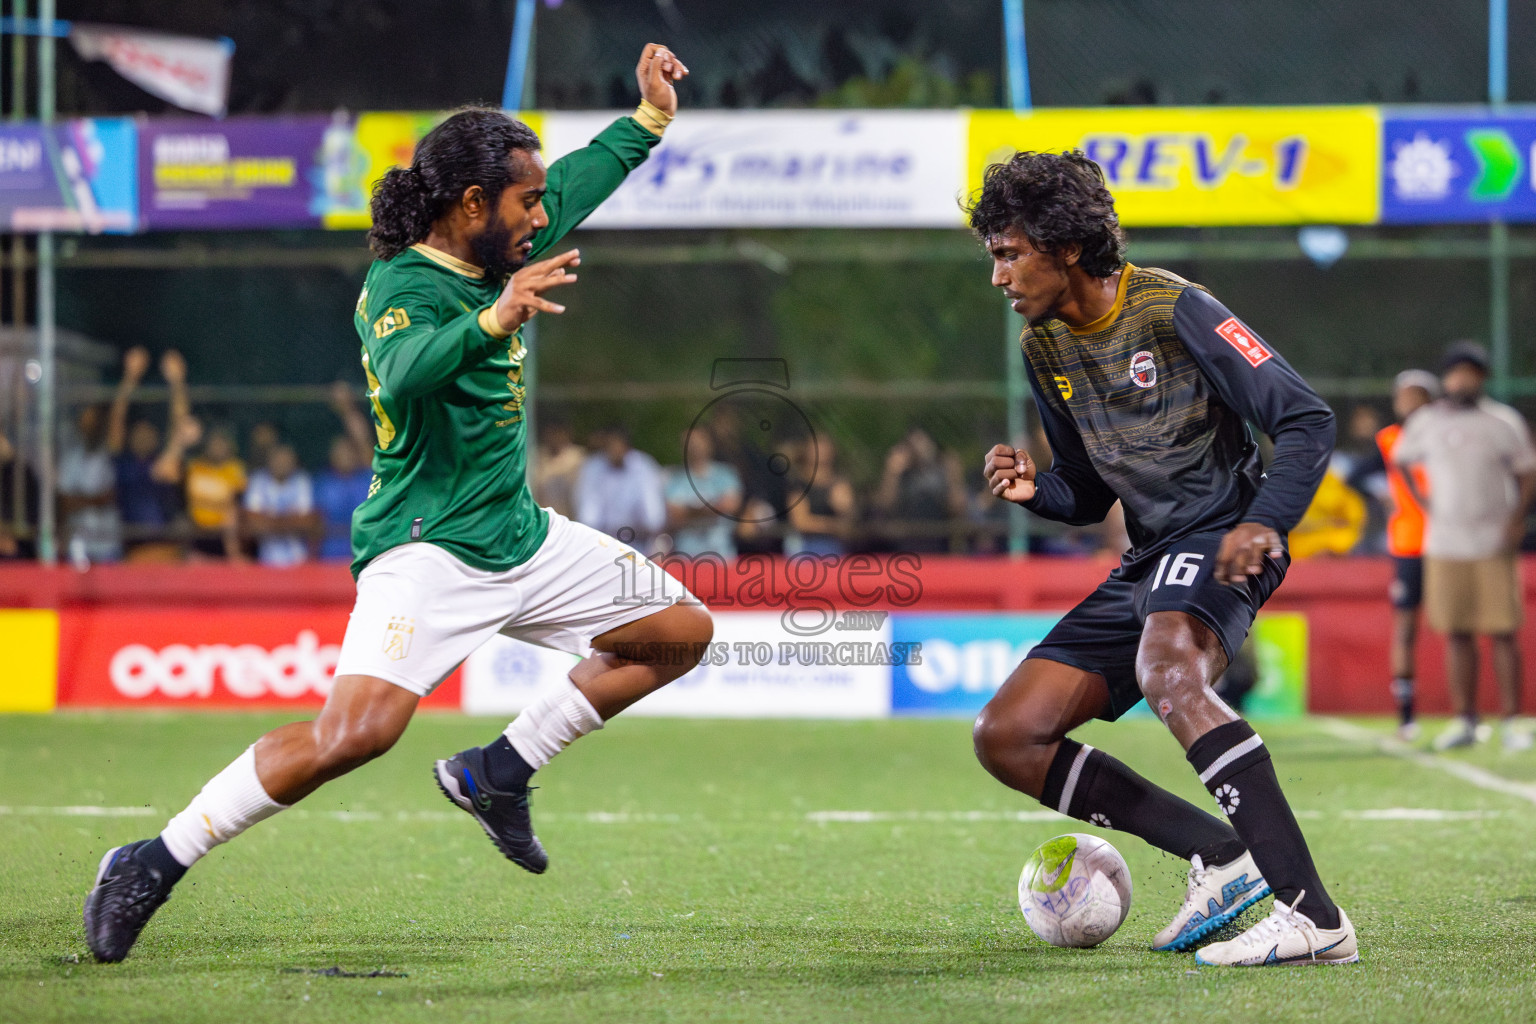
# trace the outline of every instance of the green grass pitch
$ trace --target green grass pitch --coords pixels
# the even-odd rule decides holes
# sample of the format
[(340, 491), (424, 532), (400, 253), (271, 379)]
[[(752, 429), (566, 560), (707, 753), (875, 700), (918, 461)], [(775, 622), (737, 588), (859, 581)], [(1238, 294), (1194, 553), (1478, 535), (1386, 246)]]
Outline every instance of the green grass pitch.
[[(830, 723), (621, 720), (571, 750), (540, 776), (534, 818), (553, 859), (549, 874), (534, 878), (503, 860), (472, 821), (447, 805), (430, 780), (430, 761), (496, 735), (498, 721), (423, 715), (393, 752), (212, 854), (190, 874), (122, 965), (93, 964), (81, 936), (80, 903), (106, 847), (155, 833), (204, 781), (278, 718), (243, 715), (74, 714), (0, 719), (0, 1021), (514, 1021), (1001, 1021), (1531, 1021), (1536, 1002), (1536, 758), (1483, 749), (1443, 760), (1397, 758), (1326, 721), (1263, 728), (1326, 879), (1359, 928), (1363, 963), (1350, 967), (1196, 971), (1192, 956), (1150, 953), (1146, 944), (1179, 903), (1185, 867), (1128, 836), (1106, 833), (1128, 859), (1136, 886), (1130, 919), (1106, 945), (1086, 951), (1052, 949), (1032, 937), (1016, 907), (1015, 882), (1030, 849), (1044, 838), (1085, 825), (1016, 817), (1039, 807), (994, 783), (972, 760), (967, 723), (953, 720)], [(1152, 721), (1084, 729), (1084, 737), (1202, 805), (1208, 800), (1171, 739)], [(1520, 783), (1524, 790), (1504, 793), (1443, 770), (1447, 761)], [(63, 807), (118, 808), (112, 816), (59, 813)]]

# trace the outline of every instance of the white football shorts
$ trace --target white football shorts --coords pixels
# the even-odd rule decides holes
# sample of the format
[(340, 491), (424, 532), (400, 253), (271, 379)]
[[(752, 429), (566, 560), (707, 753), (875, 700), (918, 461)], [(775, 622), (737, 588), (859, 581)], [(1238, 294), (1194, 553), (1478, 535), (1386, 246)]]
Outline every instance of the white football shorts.
[(544, 542), (530, 560), (505, 572), (474, 569), (435, 544), (414, 541), (393, 548), (372, 560), (357, 578), (357, 596), (335, 670), (336, 676), (357, 674), (378, 677), (425, 697), (467, 657), (496, 633), (579, 656), (588, 655), (594, 637), (682, 601), (698, 603), (682, 584), (626, 544), (549, 509), (549, 530)]

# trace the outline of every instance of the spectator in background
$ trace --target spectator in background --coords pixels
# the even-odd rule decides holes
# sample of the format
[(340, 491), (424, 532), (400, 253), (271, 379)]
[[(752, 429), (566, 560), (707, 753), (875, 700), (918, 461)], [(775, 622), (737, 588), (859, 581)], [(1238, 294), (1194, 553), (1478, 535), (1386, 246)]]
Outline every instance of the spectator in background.
[(873, 503), (876, 513), (888, 523), (887, 534), (901, 549), (919, 552), (943, 552), (950, 548), (946, 524), (964, 515), (966, 502), (959, 464), (952, 454), (943, 452), (930, 434), (920, 426), (914, 425), (888, 453)]
[[(237, 455), (233, 432), (223, 425), (209, 428), (200, 455), (186, 460), (183, 474), (188, 514), (197, 533), (191, 545), (193, 558), (220, 558), (235, 562), (245, 560), (239, 542), (239, 500), (247, 485), (246, 465)], [(189, 416), (178, 432), (177, 446), (182, 448), (194, 445), (202, 430), (196, 418)]]
[(1381, 413), (1374, 404), (1358, 403), (1351, 409), (1343, 438), (1336, 453), (1337, 467), (1347, 484), (1364, 498), (1366, 517), (1360, 539), (1353, 554), (1380, 554), (1385, 544), (1386, 504), (1388, 497), (1386, 468), (1376, 443), (1377, 434), (1384, 426)]
[(355, 389), (343, 381), (331, 385), (330, 406), (343, 423), (346, 432), (331, 439), (327, 468), (316, 475), (314, 486), (314, 502), (321, 532), (318, 555), (321, 560), (352, 560), (351, 521), (354, 510), (367, 498), (372, 481), (371, 458), (374, 438), (367, 421), (357, 406)]
[(1526, 424), (1516, 411), (1483, 395), (1490, 363), (1485, 348), (1472, 342), (1459, 342), (1449, 347), (1441, 371), (1445, 397), (1418, 410), (1406, 423), (1393, 454), (1409, 489), (1415, 489), (1413, 467), (1423, 466), (1430, 492), (1413, 496), (1429, 512), (1425, 543), (1425, 603), (1430, 627), (1447, 634), (1447, 675), (1457, 719), (1434, 743), (1441, 750), (1473, 744), (1478, 738), (1476, 700), (1479, 634), (1490, 636), (1494, 671), (1503, 697), (1502, 743), (1509, 752), (1533, 747), (1531, 732), (1518, 724), (1523, 676), (1517, 633), (1522, 618), (1517, 553), (1525, 533), (1526, 516), (1536, 495), (1536, 456)]
[(1360, 541), (1367, 518), (1365, 499), (1347, 484), (1340, 465), (1342, 460), (1336, 457), (1331, 463), (1301, 521), (1293, 528), (1288, 537), (1288, 549), (1293, 560), (1324, 555), (1340, 556), (1349, 554)]
[(294, 449), (289, 444), (279, 443), (268, 451), (266, 466), (252, 474), (244, 499), (248, 532), (257, 539), (257, 560), (263, 565), (281, 567), (296, 565), (308, 560), (310, 539), (318, 525), (311, 478), (300, 466)]
[(114, 562), (122, 557), (122, 530), (116, 503), (115, 476), (112, 454), (107, 445), (108, 410), (100, 405), (90, 405), (81, 409), (77, 416), (74, 432), (62, 447), (57, 468), (57, 482), (62, 549), (77, 566), (94, 562)]
[(38, 505), (39, 489), (36, 476), (4, 432), (0, 432), (0, 559), (32, 559), (36, 557), (36, 548), (32, 537), (18, 535), (12, 524), (35, 524), (38, 520)]
[(804, 441), (797, 451), (791, 492), (804, 496), (788, 510), (792, 533), (788, 554), (802, 553), (840, 555), (846, 552), (856, 526), (857, 504), (853, 488), (838, 466), (836, 443), (823, 431)]
[[(133, 396), (152, 360), (147, 350), (136, 346), (124, 355), (123, 374), (109, 413), (106, 445), (114, 457), (117, 503), (127, 539), (126, 556), (130, 561), (171, 561), (179, 559), (179, 549), (169, 541), (166, 535), (177, 514), (179, 502), (176, 486), (179, 470), (175, 458), (168, 458), (171, 445), (169, 438), (163, 448), (159, 429), (147, 419), (137, 419), (128, 425), (128, 415)], [(170, 389), (170, 424), (180, 423), (189, 415), (185, 361), (178, 351), (171, 350), (162, 355), (160, 369)]]
[(631, 447), (628, 429), (615, 423), (593, 436), (594, 451), (583, 463), (579, 472), (574, 497), (577, 521), (614, 536), (645, 554), (650, 554), (654, 540), (666, 523), (663, 476), (656, 459)]
[(252, 425), (249, 430), (246, 448), (247, 465), (257, 467), (265, 466), (272, 450), (282, 443), (281, 433), (276, 425), (272, 421), (262, 420)]
[(690, 429), (682, 435), (684, 465), (669, 468), (666, 472), (665, 496), (668, 528), (672, 535), (673, 550), (685, 555), (715, 554), (727, 560), (735, 557), (734, 529), (743, 502), (741, 478), (733, 467), (715, 460), (713, 441), (708, 431)]
[(1389, 591), (1393, 612), (1393, 631), (1390, 658), (1392, 676), (1391, 689), (1399, 710), (1398, 738), (1409, 742), (1419, 733), (1415, 717), (1416, 645), (1418, 620), (1423, 591), (1423, 546), (1426, 516), (1413, 493), (1427, 494), (1429, 489), (1422, 464), (1413, 466), (1414, 488), (1410, 490), (1402, 469), (1395, 464), (1395, 450), (1404, 425), (1412, 414), (1440, 396), (1440, 381), (1428, 371), (1413, 369), (1400, 372), (1394, 382), (1393, 409), (1398, 422), (1382, 428), (1375, 436), (1388, 479), (1390, 504), (1386, 527), (1386, 548), (1394, 567), (1394, 578)]
[(587, 454), (584, 448), (576, 443), (569, 424), (563, 420), (552, 418), (541, 418), (539, 425), (539, 442), (532, 483), (532, 492), (537, 503), (568, 517), (574, 517), (574, 495), (577, 479)]

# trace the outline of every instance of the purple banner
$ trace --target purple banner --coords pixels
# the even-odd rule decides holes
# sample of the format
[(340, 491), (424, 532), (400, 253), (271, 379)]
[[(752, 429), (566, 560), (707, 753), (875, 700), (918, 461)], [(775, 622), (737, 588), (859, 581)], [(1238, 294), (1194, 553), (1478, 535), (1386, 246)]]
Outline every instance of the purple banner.
[(148, 230), (310, 227), (320, 227), (323, 197), (319, 166), (322, 144), (330, 118), (320, 117), (236, 118), (216, 122), (203, 119), (154, 119), (143, 123), (139, 148), (141, 227)]

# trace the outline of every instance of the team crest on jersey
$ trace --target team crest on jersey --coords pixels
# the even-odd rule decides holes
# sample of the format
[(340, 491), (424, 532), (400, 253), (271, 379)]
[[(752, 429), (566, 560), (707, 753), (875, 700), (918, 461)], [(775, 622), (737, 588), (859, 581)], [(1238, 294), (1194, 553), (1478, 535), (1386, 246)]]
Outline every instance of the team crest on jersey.
[(383, 653), (392, 660), (399, 661), (407, 657), (410, 651), (412, 637), (414, 632), (414, 619), (397, 616), (392, 618), (386, 626)]
[(1131, 360), (1129, 377), (1136, 386), (1143, 388), (1149, 388), (1156, 384), (1157, 378), (1157, 369), (1152, 352), (1143, 350), (1136, 353)]

